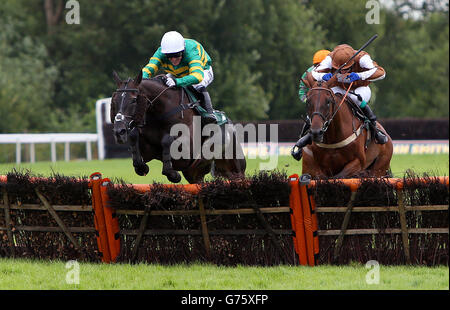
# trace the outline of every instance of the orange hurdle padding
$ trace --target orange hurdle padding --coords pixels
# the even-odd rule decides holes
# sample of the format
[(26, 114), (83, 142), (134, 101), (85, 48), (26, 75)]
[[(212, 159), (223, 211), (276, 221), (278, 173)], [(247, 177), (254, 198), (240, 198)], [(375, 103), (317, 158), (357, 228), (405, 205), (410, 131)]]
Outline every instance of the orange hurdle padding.
[(291, 218), (292, 227), (295, 233), (294, 242), (296, 246), (295, 249), (299, 257), (299, 261), (301, 265), (308, 265), (307, 250), (305, 235), (305, 232), (303, 216), (300, 193), (298, 183), (298, 175), (294, 174), (289, 177), (290, 186), (291, 190), (290, 197), (290, 207), (292, 211)]
[[(294, 248), (296, 253), (298, 254), (299, 252), (298, 248), (298, 244), (296, 236), (297, 235), (295, 231), (296, 229), (295, 223), (296, 223), (293, 211), (295, 207), (294, 208), (295, 201), (299, 199), (298, 198), (294, 191), (291, 189), (296, 185), (294, 184), (289, 184), (291, 185), (290, 200), (289, 198), (290, 204), (290, 214), (291, 226), (294, 233), (293, 240)], [(290, 182), (291, 182), (298, 178), (298, 175), (294, 175), (290, 176)]]
[(97, 235), (97, 241), (98, 247), (102, 257), (102, 262), (109, 263), (111, 262), (111, 257), (108, 242), (108, 238), (104, 214), (103, 210), (103, 206), (101, 194), (101, 190), (100, 186), (102, 181), (100, 173), (96, 172), (96, 173), (91, 174), (90, 178), (89, 187), (91, 188), (92, 196), (92, 204), (94, 215), (94, 222)]
[[(327, 180), (330, 182), (342, 183), (347, 186), (351, 188), (352, 191), (356, 191), (364, 179), (358, 179), (354, 178), (352, 179), (343, 179)], [(397, 188), (400, 189), (404, 186), (404, 178), (387, 178), (383, 180)], [(445, 176), (439, 176), (437, 177), (431, 177), (426, 179), (427, 180), (431, 179), (431, 181), (437, 181), (442, 184), (449, 185), (449, 177)], [(426, 178), (412, 178), (406, 180), (408, 184), (417, 181), (415, 180), (422, 181)], [(317, 182), (313, 179), (311, 182), (311, 186), (315, 186)]]
[[(313, 195), (308, 192), (309, 204), (311, 208), (312, 220), (313, 229), (314, 249), (314, 259), (315, 265), (317, 265), (319, 257), (319, 242), (318, 227), (318, 223), (316, 209), (316, 204)], [(309, 185), (308, 188), (310, 188)]]
[[(305, 186), (306, 188), (307, 204), (302, 207), (308, 208), (311, 219), (312, 231), (312, 237), (313, 241), (312, 246), (312, 252), (313, 253), (309, 252), (309, 259), (317, 266), (319, 251), (319, 244), (318, 227), (318, 223), (316, 211), (316, 205), (314, 197), (311, 191), (314, 188), (310, 185), (311, 181), (311, 176), (307, 174), (303, 174), (300, 179), (300, 186)], [(311, 248), (308, 249), (311, 251)], [(306, 223), (305, 228), (306, 230)]]
[(304, 225), (305, 233), (306, 247), (308, 262), (308, 266), (315, 266), (314, 245), (314, 230), (313, 225), (312, 212), (310, 204), (310, 198), (308, 193), (307, 188), (311, 180), (311, 176), (307, 174), (303, 174), (300, 178), (299, 183), (299, 187), (300, 199), (302, 208)]
[[(177, 188), (182, 189), (192, 194), (197, 194), (200, 192), (201, 186), (198, 184), (164, 184), (165, 187), (171, 188)], [(131, 186), (136, 190), (140, 192), (147, 192), (151, 190), (153, 186), (150, 184), (128, 184)], [(116, 186), (121, 186), (119, 185), (113, 185)]]
[(109, 248), (111, 260), (114, 263), (120, 252), (120, 231), (118, 219), (116, 215), (115, 211), (109, 204), (109, 198), (107, 192), (107, 187), (111, 182), (109, 178), (104, 178), (101, 182), (100, 188), (104, 215)]

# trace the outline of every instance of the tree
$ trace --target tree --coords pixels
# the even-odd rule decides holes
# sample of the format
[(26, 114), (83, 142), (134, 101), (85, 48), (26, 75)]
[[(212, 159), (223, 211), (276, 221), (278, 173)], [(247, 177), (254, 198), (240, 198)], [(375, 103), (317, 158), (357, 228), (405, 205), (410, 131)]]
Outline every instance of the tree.
[(1, 119), (9, 121), (0, 122), (0, 132), (7, 133), (34, 131), (46, 131), (51, 129), (51, 125), (48, 121), (51, 114), (51, 107), (49, 103), (52, 97), (54, 81), (56, 80), (57, 76), (55, 68), (46, 64), (47, 51), (44, 45), (27, 36), (23, 37), (18, 30), (21, 22), (9, 17), (0, 19), (0, 26), (2, 30), (0, 33), (0, 73), (0, 91)]
[(298, 90), (300, 79), (304, 71), (312, 65), (312, 58), (316, 50), (330, 47), (325, 42), (325, 31), (318, 24), (317, 16), (315, 11), (304, 6), (293, 0), (281, 0), (271, 1), (267, 0), (263, 2), (264, 13), (259, 21), (261, 41), (258, 45), (258, 52), (261, 56), (254, 69), (262, 73), (261, 85), (270, 98), (270, 108), (269, 115), (271, 119), (297, 119), (305, 112), (305, 108), (300, 102), (298, 95)]

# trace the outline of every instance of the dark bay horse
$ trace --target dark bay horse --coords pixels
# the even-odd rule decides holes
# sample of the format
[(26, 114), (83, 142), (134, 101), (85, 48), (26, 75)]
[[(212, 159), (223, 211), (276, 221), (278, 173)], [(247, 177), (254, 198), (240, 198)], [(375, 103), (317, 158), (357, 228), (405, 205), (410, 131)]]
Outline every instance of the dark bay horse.
[(327, 83), (315, 82), (308, 82), (310, 89), (307, 95), (307, 102), (308, 116), (311, 122), (311, 132), (313, 143), (303, 148), (302, 173), (306, 173), (314, 177), (326, 177), (347, 178), (361, 176), (373, 176), (378, 177), (390, 175), (390, 162), (393, 152), (393, 145), (392, 140), (381, 125), (377, 122), (377, 126), (388, 136), (388, 142), (382, 145), (375, 143), (367, 124), (354, 114), (358, 114), (359, 107), (352, 103), (351, 99), (340, 94), (334, 94), (330, 87), (332, 80)]
[[(114, 136), (117, 143), (122, 144), (129, 142), (134, 169), (137, 174), (143, 176), (149, 172), (149, 168), (146, 163), (154, 159), (162, 161), (163, 165), (162, 174), (166, 176), (170, 182), (177, 183), (181, 181), (180, 170), (189, 183), (198, 183), (203, 181), (205, 175), (210, 172), (216, 176), (228, 178), (245, 176), (246, 163), (243, 152), (232, 123), (220, 126), (220, 137), (214, 136), (210, 138), (201, 134), (202, 129), (198, 124), (200, 117), (190, 102), (184, 90), (180, 88), (169, 88), (163, 83), (162, 76), (143, 80), (141, 71), (134, 79), (121, 80), (115, 71), (113, 76), (118, 88), (112, 95), (110, 116), (114, 126)], [(214, 137), (221, 140), (221, 149), (220, 156), (203, 156), (204, 144), (210, 141)], [(188, 134), (183, 136), (181, 132), (171, 136), (171, 129), (176, 125), (188, 130)], [(185, 147), (188, 151), (187, 156), (173, 158), (173, 151)], [(145, 124), (138, 126), (140, 117), (145, 117)], [(211, 143), (212, 147), (213, 152), (217, 144)], [(196, 141), (196, 135), (201, 137), (200, 141)], [(218, 126), (213, 123), (207, 126)], [(178, 147), (172, 146), (174, 141)]]

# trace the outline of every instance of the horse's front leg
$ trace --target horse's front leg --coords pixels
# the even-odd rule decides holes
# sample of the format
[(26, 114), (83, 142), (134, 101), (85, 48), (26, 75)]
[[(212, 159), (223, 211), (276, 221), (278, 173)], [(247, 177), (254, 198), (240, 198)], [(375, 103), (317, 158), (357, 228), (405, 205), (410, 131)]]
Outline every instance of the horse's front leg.
[(316, 178), (325, 177), (325, 175), (315, 160), (313, 154), (309, 148), (305, 147), (303, 150), (302, 167), (302, 174), (308, 174), (312, 176), (310, 177)]
[(135, 126), (130, 132), (129, 137), (130, 145), (130, 149), (132, 156), (133, 165), (136, 173), (141, 176), (145, 176), (149, 172), (149, 168), (147, 164), (145, 164), (142, 158), (139, 147), (139, 129)]
[(161, 141), (162, 149), (163, 149), (162, 154), (162, 159), (163, 165), (162, 174), (166, 176), (170, 182), (177, 183), (181, 182), (181, 176), (177, 171), (173, 169), (172, 162), (172, 158), (170, 154), (170, 147), (173, 141), (174, 141), (174, 137), (170, 136), (169, 134), (165, 134), (162, 139)]
[(351, 177), (355, 175), (362, 170), (362, 166), (361, 162), (359, 158), (356, 158), (344, 166), (344, 168), (336, 175), (332, 177), (341, 178), (346, 178)]

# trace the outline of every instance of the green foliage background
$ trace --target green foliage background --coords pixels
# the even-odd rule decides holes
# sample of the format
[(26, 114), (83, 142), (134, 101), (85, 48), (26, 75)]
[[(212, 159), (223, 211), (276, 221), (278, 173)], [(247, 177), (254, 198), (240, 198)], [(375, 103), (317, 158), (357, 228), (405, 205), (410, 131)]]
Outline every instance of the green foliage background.
[[(79, 25), (65, 23), (65, 16), (70, 9), (63, 10), (58, 22), (53, 27), (48, 27), (44, 6), (45, 0), (4, 0), (0, 8), (0, 118), (5, 121), (0, 122), (0, 133), (21, 132), (95, 132), (95, 103), (97, 99), (110, 96), (115, 87), (111, 74), (114, 69), (123, 77), (135, 76), (147, 62), (158, 46), (164, 32), (174, 30), (201, 42), (212, 57), (215, 79), (210, 89), (214, 107), (226, 111), (233, 120), (296, 119), (305, 111), (297, 96), (300, 75), (311, 65), (313, 53), (320, 48), (332, 49), (336, 44), (347, 43), (357, 49), (376, 32), (380, 37), (366, 49), (387, 72), (386, 78), (373, 84), (373, 99), (371, 104), (378, 116), (384, 118), (416, 117), (425, 118), (448, 117), (449, 39), (448, 0), (441, 10), (418, 10), (419, 18), (407, 18), (394, 7), (381, 6), (380, 24), (366, 24), (366, 15), (369, 11), (366, 0), (171, 0), (99, 0), (95, 1), (79, 0), (81, 21)], [(58, 2), (64, 0), (52, 0), (55, 7)], [(398, 7), (402, 1), (394, 1)]]

